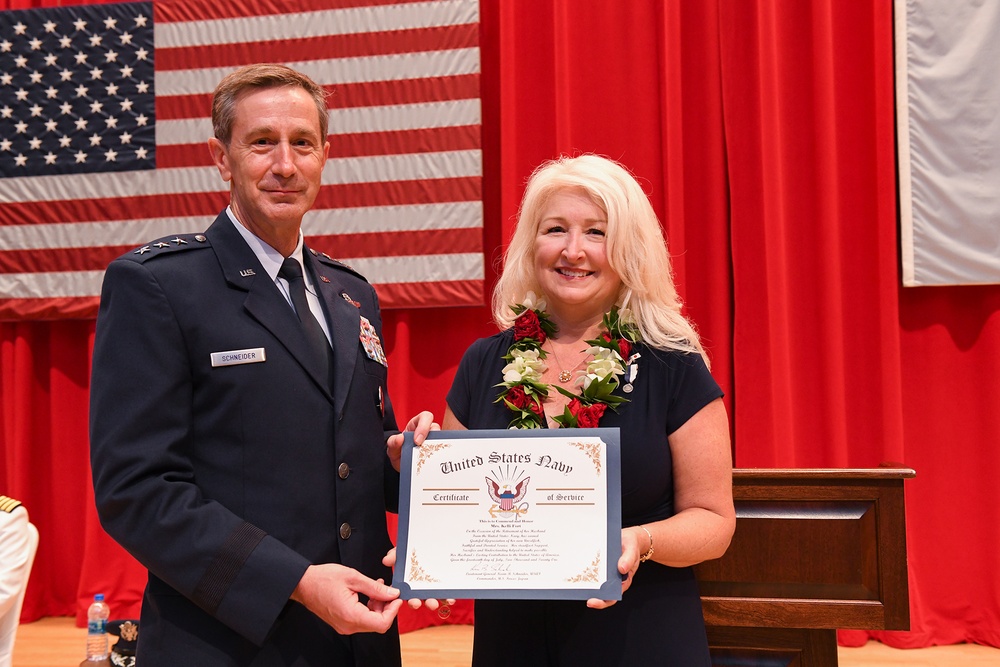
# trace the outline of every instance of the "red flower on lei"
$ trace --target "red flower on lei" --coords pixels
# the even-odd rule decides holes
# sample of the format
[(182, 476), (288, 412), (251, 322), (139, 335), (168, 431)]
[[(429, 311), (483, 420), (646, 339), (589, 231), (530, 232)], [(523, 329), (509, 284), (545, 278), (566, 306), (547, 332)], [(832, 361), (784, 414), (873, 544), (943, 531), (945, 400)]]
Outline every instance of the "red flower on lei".
[(528, 395), (522, 385), (515, 385), (508, 390), (505, 395), (505, 401), (515, 408), (520, 411), (529, 410), (539, 417), (543, 416), (543, 407), (540, 401), (537, 397)]
[(516, 319), (514, 323), (514, 337), (515, 341), (520, 341), (526, 339), (535, 339), (540, 347), (547, 339), (546, 333), (542, 326), (537, 312), (532, 309), (525, 309)]
[(578, 398), (573, 398), (565, 409), (576, 418), (576, 426), (580, 428), (596, 428), (608, 405), (604, 403), (585, 404)]

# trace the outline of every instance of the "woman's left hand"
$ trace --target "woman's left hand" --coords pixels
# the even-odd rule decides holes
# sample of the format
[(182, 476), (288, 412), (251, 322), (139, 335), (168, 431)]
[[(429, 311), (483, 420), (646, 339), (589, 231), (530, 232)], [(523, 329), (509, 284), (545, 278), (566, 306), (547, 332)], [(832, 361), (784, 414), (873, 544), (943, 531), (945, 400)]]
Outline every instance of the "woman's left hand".
[[(622, 590), (623, 595), (630, 588), (634, 575), (640, 564), (639, 556), (648, 550), (642, 546), (648, 539), (645, 532), (640, 527), (630, 527), (622, 530), (622, 554), (618, 562), (618, 570), (623, 575)], [(617, 601), (592, 598), (587, 601), (587, 607), (595, 609), (603, 609), (614, 605)]]
[[(413, 431), (415, 445), (419, 446), (424, 442), (429, 431), (440, 430), (440, 426), (433, 420), (433, 414), (428, 411), (423, 411), (414, 416), (406, 425), (404, 432)], [(403, 433), (399, 433), (389, 437), (387, 441), (387, 453), (394, 469), (398, 472), (400, 471), (401, 451), (404, 439)]]
[[(443, 601), (436, 599), (428, 599), (424, 600), (416, 599), (411, 599), (406, 601), (407, 605), (414, 610), (418, 609), (422, 606), (426, 606), (430, 611), (438, 611), (442, 618), (446, 618), (447, 614), (440, 613), (451, 610), (449, 608), (455, 604), (455, 599), (448, 599)], [(393, 569), (396, 562), (396, 548), (392, 547), (382, 559), (382, 564)]]

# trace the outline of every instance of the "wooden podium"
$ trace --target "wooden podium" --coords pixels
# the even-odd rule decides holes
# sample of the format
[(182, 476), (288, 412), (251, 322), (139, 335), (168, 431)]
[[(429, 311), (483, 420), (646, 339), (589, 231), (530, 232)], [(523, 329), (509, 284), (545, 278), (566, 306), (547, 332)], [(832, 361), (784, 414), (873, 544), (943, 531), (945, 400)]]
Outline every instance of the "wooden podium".
[(731, 546), (722, 558), (696, 566), (714, 665), (729, 667), (834, 667), (838, 664), (836, 628), (909, 630), (909, 615), (903, 482), (916, 473), (904, 468), (802, 470), (734, 469), (734, 498), (738, 520)]

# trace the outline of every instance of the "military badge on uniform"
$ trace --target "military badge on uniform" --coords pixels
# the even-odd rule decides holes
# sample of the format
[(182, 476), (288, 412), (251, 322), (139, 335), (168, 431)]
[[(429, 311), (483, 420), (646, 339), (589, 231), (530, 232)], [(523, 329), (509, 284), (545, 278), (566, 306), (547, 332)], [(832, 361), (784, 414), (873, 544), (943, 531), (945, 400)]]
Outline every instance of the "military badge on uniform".
[(382, 347), (380, 339), (374, 327), (366, 317), (361, 316), (360, 336), (360, 340), (367, 356), (371, 359), (386, 367), (388, 366), (386, 356)]

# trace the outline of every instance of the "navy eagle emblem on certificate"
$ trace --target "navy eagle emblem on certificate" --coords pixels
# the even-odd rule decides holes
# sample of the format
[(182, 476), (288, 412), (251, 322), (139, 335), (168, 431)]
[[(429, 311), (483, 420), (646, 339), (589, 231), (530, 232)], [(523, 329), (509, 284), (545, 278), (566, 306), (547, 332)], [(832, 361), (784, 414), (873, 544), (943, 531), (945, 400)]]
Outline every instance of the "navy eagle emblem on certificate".
[(411, 433), (406, 433), (402, 452), (399, 530), (393, 585), (401, 590), (401, 598), (526, 599), (621, 599), (622, 578), (616, 567), (621, 554), (621, 505), (619, 432), (617, 428), (588, 429), (432, 431), (422, 446), (414, 446)]
[[(527, 512), (528, 504), (524, 503), (521, 507), (514, 508), (523, 499), (527, 492), (530, 476), (517, 482), (499, 482), (488, 476), (486, 478), (488, 494), (496, 504), (490, 508), (490, 514), (495, 516), (494, 511), (498, 509), (500, 513), (512, 513), (516, 516), (523, 512)], [(510, 488), (513, 483), (515, 488)], [(504, 475), (496, 475), (502, 478)]]

